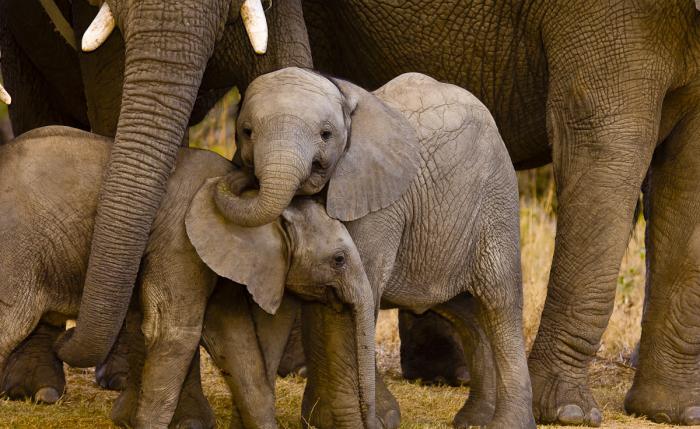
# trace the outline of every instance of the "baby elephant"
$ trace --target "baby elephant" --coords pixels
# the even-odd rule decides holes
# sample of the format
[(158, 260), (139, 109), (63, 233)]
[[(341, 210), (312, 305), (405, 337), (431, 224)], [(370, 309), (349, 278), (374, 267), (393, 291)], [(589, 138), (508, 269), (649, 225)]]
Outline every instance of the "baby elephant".
[[(304, 297), (338, 303), (337, 295), (354, 298), (353, 313), (343, 316), (340, 305), (305, 307), (303, 328), (309, 377), (303, 401), (303, 416), (318, 428), (372, 426), (376, 423), (374, 413), (384, 426), (395, 427), (399, 422), (383, 408), (394, 401), (379, 381), (371, 387), (374, 371), (366, 366), (375, 357), (367, 340), (372, 333), (362, 320), (369, 309), (397, 307), (421, 313), (431, 308), (454, 323), (472, 354), (473, 381), (470, 397), (453, 422), (458, 429), (478, 424), (493, 428), (530, 428), (535, 426), (531, 408), (531, 389), (522, 334), (522, 292), (519, 250), (518, 194), (515, 172), (490, 112), (473, 95), (462, 89), (419, 74), (402, 74), (372, 94), (346, 81), (327, 78), (311, 71), (291, 67), (257, 78), (247, 90), (238, 120), (239, 158), (259, 180), (259, 194), (252, 196), (239, 192), (244, 179), (239, 170), (209, 186), (215, 203), (193, 205), (190, 211), (212, 231), (202, 243), (190, 234), (193, 244), (217, 272), (222, 273), (233, 263), (233, 256), (248, 260), (247, 267), (264, 266), (268, 272), (284, 272), (298, 262), (299, 248), (337, 248), (317, 270), (345, 270), (348, 244), (330, 218), (343, 220), (354, 249), (360, 255), (372, 291), (371, 295), (359, 289), (352, 295), (340, 288), (321, 288), (304, 276), (289, 278), (287, 286)], [(224, 233), (230, 222), (251, 226), (271, 223), (279, 238), (275, 244), (270, 231), (264, 242), (270, 246), (247, 247), (252, 241), (233, 240)], [(325, 211), (310, 202), (290, 204), (295, 195), (315, 195), (324, 200)], [(265, 288), (269, 297), (280, 296), (285, 283), (269, 281), (255, 288)], [(248, 284), (251, 279), (233, 279)], [(344, 284), (329, 280), (328, 285)]]
[[(0, 372), (11, 352), (34, 330), (40, 320), (56, 323), (77, 315), (82, 293), (100, 184), (110, 154), (110, 141), (101, 137), (66, 127), (47, 127), (29, 132), (0, 148), (0, 335)], [(188, 409), (181, 412), (178, 398), (200, 340), (207, 300), (217, 281), (217, 277), (198, 256), (188, 239), (185, 229), (185, 218), (189, 204), (202, 184), (208, 179), (229, 173), (233, 167), (229, 161), (211, 152), (192, 149), (181, 149), (174, 172), (167, 186), (167, 194), (157, 214), (139, 274), (138, 288), (143, 319), (135, 328), (145, 336), (145, 362), (135, 359), (139, 347), (131, 347), (130, 364), (133, 370), (129, 385), (112, 410), (115, 421), (139, 427), (167, 427), (177, 409), (182, 422), (193, 418)], [(243, 358), (254, 355), (258, 346), (256, 334), (240, 323), (230, 327), (238, 337), (238, 349)], [(185, 396), (188, 401), (194, 396), (209, 410), (199, 385), (198, 366), (193, 365), (186, 387), (194, 389)], [(274, 423), (274, 403), (259, 402), (251, 390), (245, 400), (256, 403), (255, 415)], [(257, 374), (258, 381), (266, 375), (263, 367)], [(264, 389), (262, 396), (267, 399), (273, 392)], [(200, 423), (205, 426), (213, 423), (211, 415), (208, 420)], [(127, 321), (127, 331), (133, 331), (133, 324)], [(239, 314), (238, 318), (243, 321), (247, 314)], [(250, 334), (247, 339), (239, 340), (246, 333)]]

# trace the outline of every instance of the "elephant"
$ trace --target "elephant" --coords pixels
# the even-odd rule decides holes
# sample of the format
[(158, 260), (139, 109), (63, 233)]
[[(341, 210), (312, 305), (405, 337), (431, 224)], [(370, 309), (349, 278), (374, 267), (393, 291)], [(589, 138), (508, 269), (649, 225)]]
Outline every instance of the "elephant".
[[(269, 36), (260, 0), (189, 0), (180, 2), (107, 0), (52, 0), (42, 1), (0, 0), (0, 48), (5, 89), (0, 90), (0, 101), (7, 103), (15, 135), (46, 125), (68, 125), (116, 139), (99, 203), (83, 297), (85, 310), (80, 312), (75, 335), (63, 338), (57, 346), (57, 356), (74, 366), (92, 366), (104, 361), (122, 324), (149, 230), (162, 197), (180, 146), (187, 143), (186, 127), (200, 121), (219, 98), (235, 85), (243, 90), (256, 75), (289, 65), (310, 66), (311, 61), (300, 2), (266, 2)], [(10, 379), (2, 383), (20, 396), (30, 396), (54, 403), (65, 387), (61, 363), (51, 350), (60, 331), (42, 323), (11, 359)], [(103, 366), (97, 373), (100, 384), (121, 387), (114, 373)], [(123, 348), (120, 341), (113, 348)]]
[(640, 188), (645, 196), (648, 301), (644, 313), (638, 370), (624, 406), (628, 412), (675, 424), (700, 423), (700, 379), (696, 378), (699, 346), (691, 339), (700, 337), (700, 319), (693, 305), (698, 288), (694, 274), (699, 262), (690, 256), (698, 252), (694, 234), (700, 223), (699, 197), (700, 176), (698, 91), (700, 43), (697, 5), (688, 0), (644, 1), (495, 0), (410, 2), (341, 0), (303, 0), (303, 7), (315, 69), (374, 89), (404, 72), (420, 72), (465, 88), (477, 96), (492, 112), (516, 170), (553, 163), (559, 205), (555, 246), (544, 312), (528, 362), (533, 388), (533, 410), (539, 423), (600, 426), (603, 415), (589, 388), (588, 366), (597, 351), (612, 310), (619, 268), (628, 241)]
[[(333, 247), (338, 234), (326, 231), (324, 226), (344, 224), (361, 258), (372, 289), (371, 303), (372, 314), (381, 306), (408, 309), (420, 314), (432, 308), (455, 324), (472, 357), (473, 392), (454, 420), (455, 427), (535, 427), (531, 406), (531, 392), (522, 333), (522, 289), (520, 269), (517, 182), (512, 164), (490, 113), (471, 93), (417, 73), (403, 74), (371, 93), (347, 81), (329, 78), (308, 69), (287, 68), (258, 77), (248, 88), (238, 117), (238, 151), (236, 158), (244, 167), (212, 183), (209, 197), (200, 209), (196, 197), (189, 210), (201, 224), (201, 239), (187, 226), (191, 241), (204, 261), (222, 277), (227, 268), (240, 276), (231, 279), (254, 288), (238, 265), (252, 266), (263, 255), (279, 255), (279, 249), (293, 253), (262, 264), (261, 270), (284, 272), (295, 265), (299, 247)], [(306, 278), (287, 277), (287, 288), (307, 299), (326, 299), (331, 305), (303, 308), (303, 338), (307, 359), (308, 380), (303, 401), (303, 415), (310, 424), (323, 428), (371, 426), (370, 412), (357, 401), (356, 393), (366, 400), (375, 370), (364, 366), (375, 357), (361, 358), (372, 346), (346, 334), (360, 328), (356, 313), (340, 313), (327, 289), (310, 287)], [(251, 240), (227, 239), (224, 230), (230, 223), (250, 227), (279, 224), (285, 232), (272, 248)], [(254, 196), (240, 192), (246, 171), (252, 172), (260, 187)], [(323, 198), (326, 204), (307, 202), (298, 207), (292, 202), (295, 195)], [(376, 404), (396, 403), (389, 393), (377, 388)], [(268, 295), (280, 295), (285, 285), (266, 281)], [(379, 417), (385, 427), (398, 427), (398, 418), (388, 424), (381, 416), (391, 415), (385, 408)]]
[[(208, 298), (218, 283), (217, 294), (236, 298), (237, 302), (227, 302), (229, 320), (235, 316), (239, 322), (227, 336), (236, 339), (237, 363), (248, 370), (227, 382), (239, 387), (251, 378), (257, 382), (267, 377), (265, 370), (254, 365), (262, 360), (257, 341), (261, 336), (251, 329), (253, 317), (270, 342), (277, 335), (286, 340), (299, 307), (291, 301), (284, 303), (274, 320), (266, 319), (245, 307), (246, 297), (227, 289), (245, 289), (217, 277), (200, 258), (190, 243), (185, 228), (185, 219), (189, 204), (205, 181), (231, 172), (233, 166), (229, 161), (213, 152), (184, 148), (179, 151), (176, 169), (169, 181), (165, 199), (157, 214), (137, 283), (139, 292), (132, 301), (125, 334), (131, 346), (128, 354), (130, 374), (126, 388), (115, 403), (112, 415), (114, 422), (135, 427), (167, 427), (171, 421), (175, 427), (214, 427), (214, 417), (201, 390), (198, 353)], [(108, 162), (112, 143), (106, 138), (68, 127), (51, 126), (33, 130), (0, 147), (0, 171), (2, 175), (0, 234), (0, 272), (4, 281), (0, 284), (0, 374), (4, 370), (8, 357), (42, 321), (53, 330), (59, 330), (65, 320), (78, 314), (101, 181)], [(234, 402), (264, 423), (274, 424), (274, 392), (264, 383), (257, 390), (249, 389), (244, 394), (234, 395)]]

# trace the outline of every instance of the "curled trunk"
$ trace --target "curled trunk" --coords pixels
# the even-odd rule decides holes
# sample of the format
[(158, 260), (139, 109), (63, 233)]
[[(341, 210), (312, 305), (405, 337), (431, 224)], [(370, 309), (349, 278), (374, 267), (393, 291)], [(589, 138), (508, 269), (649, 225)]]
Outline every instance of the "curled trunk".
[(91, 252), (76, 329), (57, 343), (57, 353), (62, 360), (77, 368), (95, 366), (106, 357), (122, 325), (153, 220), (165, 192), (167, 180), (174, 167), (179, 147), (184, 135), (205, 67), (213, 49), (219, 16), (223, 16), (220, 2), (208, 1), (206, 5), (183, 3), (175, 9), (164, 7), (161, 1), (143, 0), (136, 3), (124, 30), (125, 48), (125, 76), (121, 109), (115, 142), (101, 191), (94, 228)]
[(252, 227), (263, 225), (274, 221), (290, 203), (300, 185), (305, 178), (310, 164), (298, 150), (287, 148), (288, 142), (271, 142), (273, 149), (266, 151), (256, 149), (255, 164), (255, 170), (259, 181), (260, 189), (256, 196), (239, 196), (231, 186), (232, 177), (222, 179), (216, 188), (215, 197), (217, 206), (224, 216), (233, 223), (243, 226)]

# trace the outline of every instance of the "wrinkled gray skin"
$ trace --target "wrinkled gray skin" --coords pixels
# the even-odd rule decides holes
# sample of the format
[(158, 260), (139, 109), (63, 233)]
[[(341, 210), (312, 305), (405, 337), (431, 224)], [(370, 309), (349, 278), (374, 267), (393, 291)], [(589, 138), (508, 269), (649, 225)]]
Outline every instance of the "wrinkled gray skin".
[[(309, 236), (303, 246), (323, 247), (337, 236), (324, 228), (331, 216), (343, 220), (362, 259), (374, 295), (370, 307), (398, 307), (420, 313), (432, 308), (456, 325), (462, 337), (479, 356), (471, 362), (485, 363), (473, 382), (474, 392), (453, 422), (458, 429), (480, 424), (492, 428), (534, 428), (530, 386), (521, 331), (522, 295), (520, 269), (517, 183), (510, 160), (489, 111), (472, 95), (456, 86), (440, 83), (423, 74), (404, 74), (371, 94), (347, 81), (333, 81), (308, 70), (289, 68), (262, 76), (251, 83), (240, 111), (238, 127), (240, 157), (244, 165), (253, 169), (261, 191), (254, 197), (236, 192), (241, 171), (221, 179), (216, 188), (216, 205), (233, 222), (251, 225), (263, 224), (281, 214), (284, 220), (303, 218), (306, 231), (290, 233), (291, 247), (298, 253), (296, 241)], [(350, 333), (359, 326), (353, 315), (324, 306), (304, 306), (304, 339), (309, 377), (303, 403), (303, 416), (320, 428), (357, 427), (365, 414), (358, 411), (357, 392), (362, 399), (362, 379), (355, 376), (363, 360), (357, 349), (368, 354), (370, 345), (359, 347)], [(324, 189), (327, 212), (312, 202), (286, 209), (295, 194), (315, 194)], [(310, 299), (324, 293), (307, 290), (305, 279), (289, 278), (293, 290)], [(386, 427), (398, 427), (398, 419), (381, 423)], [(280, 261), (269, 260), (268, 270)], [(378, 403), (392, 399), (377, 396)]]
[[(277, 2), (268, 12), (270, 35), (267, 55), (254, 55), (239, 16), (241, 0), (186, 0), (173, 3), (160, 0), (107, 0), (118, 28), (99, 50), (89, 54), (74, 52), (56, 31), (37, 1), (3, 0), (0, 4), (0, 35), (4, 84), (13, 97), (10, 113), (16, 134), (50, 123), (73, 125), (115, 138), (98, 206), (82, 304), (76, 330), (57, 345), (58, 357), (74, 366), (93, 366), (104, 360), (115, 340), (122, 324), (148, 235), (189, 123), (198, 121), (227, 90), (236, 85), (243, 89), (258, 74), (289, 65), (311, 66), (305, 27), (299, 1)], [(75, 31), (78, 42), (97, 11), (84, 0), (57, 0), (57, 4)]]
[[(2, 174), (0, 198), (0, 244), (0, 277), (4, 280), (0, 286), (0, 373), (10, 354), (43, 320), (45, 326), (60, 326), (68, 318), (74, 318), (78, 313), (100, 186), (111, 148), (109, 139), (73, 129), (62, 127), (46, 127), (29, 132), (0, 148), (0, 170)], [(232, 168), (230, 162), (211, 152), (192, 149), (180, 149), (176, 170), (168, 184), (167, 194), (156, 218), (139, 277), (140, 298), (133, 300), (143, 313), (143, 324), (138, 311), (133, 311), (126, 324), (131, 372), (129, 383), (115, 404), (112, 417), (115, 422), (137, 427), (166, 427), (173, 417), (172, 426), (191, 428), (208, 428), (214, 426), (214, 417), (201, 390), (198, 358), (190, 365), (199, 345), (207, 300), (218, 278), (200, 259), (187, 238), (184, 221), (189, 203), (206, 179), (228, 173)], [(243, 366), (249, 356), (254, 364), (260, 361), (257, 335), (244, 324), (229, 326)], [(234, 402), (246, 404), (274, 423), (274, 402), (268, 403), (273, 391), (265, 387), (234, 397)], [(247, 377), (263, 381), (268, 374), (263, 370), (255, 371), (255, 365), (247, 365), (252, 369), (229, 383), (244, 385)], [(291, 328), (291, 321), (266, 331), (279, 331), (285, 338)], [(281, 313), (292, 313), (285, 318), (293, 320), (296, 310), (283, 302)], [(236, 315), (241, 320), (253, 317), (254, 312)], [(222, 289), (244, 289), (239, 285), (227, 284)], [(231, 307), (242, 304), (232, 301)]]
[(460, 86), (475, 94), (493, 114), (514, 164), (518, 169), (553, 163), (559, 204), (556, 244), (542, 321), (528, 362), (533, 385), (533, 410), (539, 422), (600, 425), (601, 409), (590, 393), (587, 370), (611, 314), (620, 263), (628, 241), (635, 206), (644, 177), (648, 177), (645, 193), (647, 224), (648, 295), (640, 349), (639, 367), (626, 403), (627, 411), (678, 424), (700, 424), (700, 343), (700, 316), (695, 309), (699, 288), (696, 232), (700, 223), (700, 107), (700, 24), (693, 0), (638, 1), (534, 0), (499, 1), (495, 0), (398, 2), (381, 0), (303, 0), (315, 68), (374, 89), (401, 73), (417, 71)]

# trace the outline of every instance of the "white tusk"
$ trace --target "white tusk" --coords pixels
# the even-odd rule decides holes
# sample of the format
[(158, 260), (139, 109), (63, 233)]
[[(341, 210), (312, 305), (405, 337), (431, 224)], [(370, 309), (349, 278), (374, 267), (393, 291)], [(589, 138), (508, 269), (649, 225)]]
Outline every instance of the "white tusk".
[(263, 54), (267, 51), (268, 35), (268, 29), (265, 15), (261, 0), (246, 0), (241, 7), (241, 16), (246, 30), (252, 46), (254, 50), (257, 54)]
[(11, 103), (11, 98), (10, 94), (6, 91), (2, 85), (0, 85), (0, 101), (8, 105), (12, 104)]
[(113, 31), (115, 27), (115, 21), (107, 2), (104, 2), (100, 8), (98, 13), (84, 34), (82, 40), (82, 50), (85, 52), (89, 52), (93, 51), (101, 46)]

